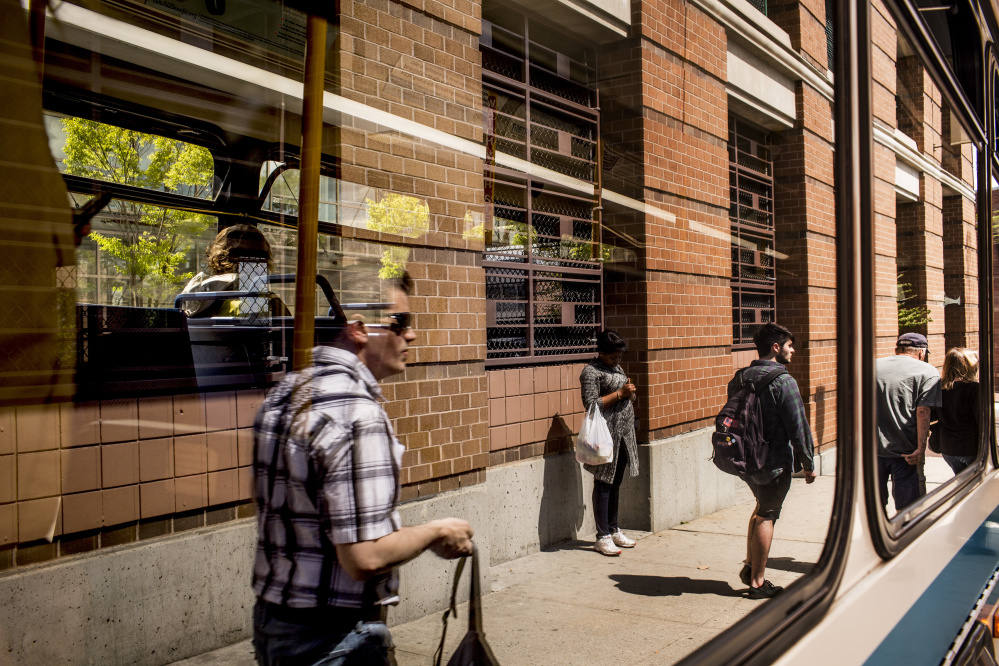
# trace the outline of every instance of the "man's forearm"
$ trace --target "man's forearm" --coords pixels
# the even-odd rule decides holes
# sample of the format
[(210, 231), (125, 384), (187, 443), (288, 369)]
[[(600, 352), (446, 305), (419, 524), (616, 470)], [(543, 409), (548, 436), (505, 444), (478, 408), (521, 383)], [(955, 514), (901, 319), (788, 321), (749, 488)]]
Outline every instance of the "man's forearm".
[(929, 433), (931, 417), (931, 410), (927, 407), (917, 407), (916, 419), (917, 423), (917, 448), (916, 452), (922, 452), (925, 448)]
[(420, 525), (406, 527), (373, 541), (365, 541), (349, 544), (337, 544), (336, 549), (339, 562), (354, 580), (365, 580), (371, 576), (386, 572), (414, 558), (429, 548), (442, 534), (440, 521), (431, 521)]

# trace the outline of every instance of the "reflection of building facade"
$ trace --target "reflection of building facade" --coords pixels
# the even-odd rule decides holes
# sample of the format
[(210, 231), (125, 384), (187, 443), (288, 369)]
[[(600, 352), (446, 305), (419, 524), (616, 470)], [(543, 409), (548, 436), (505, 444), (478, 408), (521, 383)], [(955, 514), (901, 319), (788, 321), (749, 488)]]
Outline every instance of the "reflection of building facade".
[[(832, 94), (828, 21), (823, 3), (793, 2), (762, 8), (743, 0), (533, 2), (418, 2), (360, 0), (344, 3), (328, 89), (337, 98), (337, 128), (324, 137), (323, 153), (338, 157), (339, 188), (324, 190), (323, 201), (338, 206), (340, 227), (323, 226), (320, 267), (346, 303), (370, 300), (371, 277), (386, 264), (382, 244), (407, 248), (406, 266), (417, 282), (412, 302), (420, 337), (404, 377), (385, 386), (387, 409), (406, 448), (402, 478), (406, 512), (469, 517), (493, 565), (593, 531), (588, 485), (570, 451), (582, 417), (578, 377), (600, 325), (618, 330), (631, 345), (624, 367), (638, 387), (642, 475), (625, 483), (624, 527), (659, 530), (734, 503), (735, 484), (709, 464), (709, 429), (733, 371), (756, 356), (748, 345), (756, 326), (773, 318), (795, 331), (797, 353), (791, 367), (809, 411), (823, 475), (835, 472), (836, 408), (835, 266)], [(251, 428), (263, 389), (237, 390), (0, 409), (0, 566), (18, 575), (21, 566), (202, 528), (196, 535), (148, 542), (163, 557), (205, 562), (195, 590), (240, 588), (224, 605), (234, 619), (213, 632), (214, 645), (242, 636), (254, 523), (250, 494)], [(886, 11), (874, 11), (879, 350), (887, 354), (896, 334), (898, 273), (933, 319), (917, 329), (927, 334), (938, 362), (945, 345), (977, 345), (973, 156), (931, 82), (897, 37)], [(129, 87), (129, 70), (111, 61), (93, 70), (77, 48), (54, 46), (46, 72), (51, 85), (101, 85), (103, 93), (150, 104)], [(417, 198), (429, 209), (428, 230), (412, 233), (370, 228), (358, 211), (389, 193)], [(185, 70), (192, 98), (217, 84), (204, 116), (231, 131), (240, 122), (226, 114), (244, 95), (209, 77), (207, 62)], [(434, 561), (415, 561), (403, 594), (425, 598), (424, 608), (444, 607), (446, 590)], [(244, 65), (294, 79), (293, 53)], [(293, 241), (275, 224), (272, 239), (285, 267), (294, 260)], [(273, 192), (271, 213), (298, 209), (288, 191)], [(122, 549), (106, 556), (137, 567), (145, 555)], [(39, 586), (51, 580), (42, 566), (31, 570)], [(220, 36), (213, 57), (232, 46)], [(94, 585), (83, 572), (72, 585)]]

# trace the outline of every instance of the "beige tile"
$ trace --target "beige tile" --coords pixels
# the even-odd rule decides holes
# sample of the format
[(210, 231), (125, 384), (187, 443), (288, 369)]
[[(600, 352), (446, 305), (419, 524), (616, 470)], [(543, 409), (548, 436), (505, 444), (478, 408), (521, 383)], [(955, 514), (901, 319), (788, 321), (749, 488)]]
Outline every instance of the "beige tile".
[(172, 438), (163, 438), (161, 439), (143, 440), (139, 442), (139, 481), (144, 482), (170, 478), (174, 477), (174, 447)]
[(12, 455), (0, 456), (0, 504), (12, 502), (16, 500), (16, 456)]
[(237, 427), (241, 428), (248, 427), (252, 427), (258, 410), (264, 399), (264, 392), (261, 390), (253, 389), (249, 390), (237, 391), (236, 398)]
[(61, 444), (64, 448), (78, 446), (86, 446), (100, 443), (100, 412), (99, 403), (93, 402), (86, 403), (64, 403), (60, 405)]
[(77, 493), (101, 489), (101, 446), (96, 446), (68, 449), (61, 450), (61, 463), (62, 493)]
[(227, 430), (207, 433), (208, 459), (208, 471), (211, 472), (226, 469), (231, 469), (237, 466), (237, 436), (235, 430)]
[(101, 424), (101, 443), (108, 443), (134, 441), (138, 439), (138, 414), (137, 401), (133, 399), (122, 399), (120, 400), (108, 400), (100, 402)]
[(194, 474), (202, 474), (207, 472), (207, 447), (205, 434), (174, 437), (175, 476), (186, 476)]
[(11, 545), (17, 543), (17, 504), (5, 504), (0, 506), (0, 545)]
[(17, 407), (15, 411), (17, 450), (21, 452), (30, 452), (50, 450), (59, 448), (59, 405), (38, 405), (34, 406)]
[(175, 510), (175, 479), (166, 480), (140, 484), (140, 494), (141, 518), (145, 519), (172, 514)]
[(203, 394), (174, 395), (173, 405), (174, 435), (185, 435), (205, 432), (205, 403)]
[(204, 508), (208, 503), (207, 499), (208, 474), (197, 475), (177, 478), (175, 482), (176, 498), (176, 511), (181, 512)]
[(57, 497), (27, 501), (17, 503), (18, 525), (18, 543), (25, 543), (42, 539), (49, 540), (62, 533), (61, 528), (61, 500)]
[(102, 491), (103, 513), (103, 526), (114, 526), (136, 521), (139, 516), (139, 485), (131, 485)]
[(244, 428), (237, 431), (237, 462), (240, 467), (245, 466), (252, 465), (254, 456), (254, 450), (253, 429), (249, 428)]
[(236, 396), (234, 392), (205, 393), (206, 417), (206, 426), (208, 431), (234, 429), (236, 426)]
[(17, 484), (18, 500), (27, 500), (44, 497), (56, 496), (60, 494), (60, 456), (58, 451), (46, 451), (42, 452), (19, 454), (17, 462)]
[(238, 475), (236, 469), (229, 469), (221, 471), (208, 473), (208, 503), (212, 506), (234, 502), (238, 500)]
[(254, 479), (252, 467), (241, 467), (237, 469), (238, 487), (238, 500), (242, 501), (245, 500), (253, 499), (253, 491)]
[(16, 426), (15, 409), (11, 407), (0, 408), (0, 455), (13, 454), (16, 450)]
[(138, 400), (139, 428), (139, 439), (147, 439), (170, 437), (173, 433), (173, 401), (171, 397), (162, 397), (158, 398), (143, 398)]
[(139, 482), (139, 442), (127, 442), (119, 444), (103, 445), (101, 454), (102, 468), (102, 488), (110, 488), (135, 484)]
[(103, 493), (98, 491), (66, 495), (63, 498), (63, 533), (70, 534), (85, 531), (99, 529), (103, 524)]

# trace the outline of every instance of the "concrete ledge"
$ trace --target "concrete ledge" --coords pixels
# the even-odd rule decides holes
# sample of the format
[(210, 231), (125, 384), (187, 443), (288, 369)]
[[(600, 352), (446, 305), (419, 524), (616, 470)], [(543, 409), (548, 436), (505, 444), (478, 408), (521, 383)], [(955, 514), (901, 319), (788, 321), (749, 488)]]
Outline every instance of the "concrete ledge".
[(215, 527), (94, 553), (18, 570), (0, 578), (0, 597), (9, 600), (0, 609), (0, 664), (165, 664), (242, 640), (250, 635), (253, 595), (250, 585), (256, 526), (251, 519), (221, 527)]
[(584, 472), (571, 451), (489, 468), (487, 478), (491, 564), (495, 565), (525, 556), (557, 543), (574, 539), (592, 539), (595, 533), (591, 502), (593, 476)]
[(711, 439), (712, 428), (707, 428), (638, 446), (642, 473), (639, 477), (626, 479), (622, 489), (620, 515), (622, 527), (653, 532), (658, 532), (733, 505), (739, 478), (720, 472), (710, 460), (712, 452)]

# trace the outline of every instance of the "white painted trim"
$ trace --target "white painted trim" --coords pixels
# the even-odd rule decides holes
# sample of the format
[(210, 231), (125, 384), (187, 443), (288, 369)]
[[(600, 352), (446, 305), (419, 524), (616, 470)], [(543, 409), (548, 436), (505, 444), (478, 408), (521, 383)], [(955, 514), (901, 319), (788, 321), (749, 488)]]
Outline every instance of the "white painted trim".
[(976, 192), (973, 187), (943, 169), (940, 164), (935, 162), (922, 153), (914, 149), (897, 137), (894, 130), (874, 122), (874, 141), (879, 144), (893, 151), (899, 159), (921, 172), (933, 178), (972, 201), (976, 201)]
[(692, 2), (707, 12), (725, 26), (729, 39), (736, 38), (755, 54), (771, 63), (780, 71), (785, 72), (796, 80), (802, 80), (824, 97), (831, 101), (833, 97), (833, 77), (830, 71), (820, 72), (792, 48), (789, 36), (745, 0), (692, 0)]
[(790, 129), (794, 127), (795, 118), (784, 113), (767, 104), (762, 100), (758, 99), (753, 96), (746, 94), (740, 89), (727, 85), (726, 90), (728, 96), (766, 116), (785, 129)]

